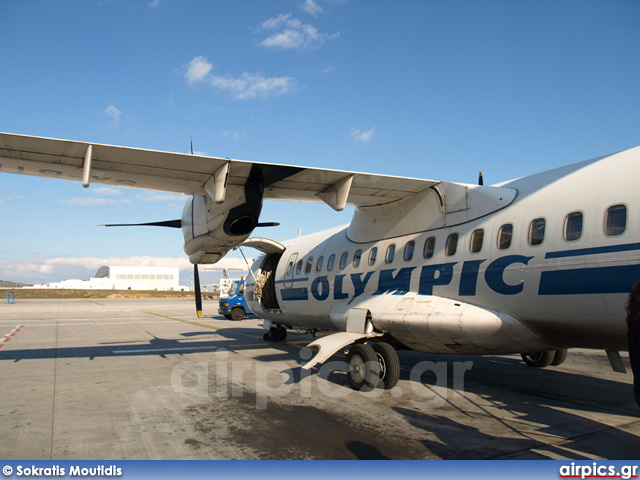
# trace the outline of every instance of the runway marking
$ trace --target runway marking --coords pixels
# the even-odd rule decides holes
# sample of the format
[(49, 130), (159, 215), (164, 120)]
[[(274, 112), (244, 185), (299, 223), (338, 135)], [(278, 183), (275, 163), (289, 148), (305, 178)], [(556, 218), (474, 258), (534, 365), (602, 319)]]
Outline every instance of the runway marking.
[(0, 339), (0, 349), (16, 336), (17, 333), (21, 331), (24, 327), (24, 325), (18, 325), (8, 333), (4, 335), (4, 338)]

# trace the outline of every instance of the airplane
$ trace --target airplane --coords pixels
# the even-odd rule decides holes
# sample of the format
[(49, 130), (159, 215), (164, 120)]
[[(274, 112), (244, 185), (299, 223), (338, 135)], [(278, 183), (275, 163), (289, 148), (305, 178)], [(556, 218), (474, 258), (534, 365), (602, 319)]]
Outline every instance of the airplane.
[[(629, 291), (640, 278), (640, 204), (636, 186), (640, 152), (639, 147), (490, 186), (449, 182), (236, 160), (0, 133), (0, 172), (79, 180), (87, 188), (92, 182), (189, 194), (180, 220), (142, 224), (182, 228), (185, 249), (198, 280), (198, 265), (215, 263), (236, 246), (252, 247), (262, 252), (252, 265), (244, 294), (251, 310), (263, 319), (269, 341), (284, 340), (287, 326), (296, 325), (333, 331), (308, 344), (318, 352), (303, 368), (310, 369), (347, 348), (348, 381), (355, 390), (395, 387), (401, 374), (397, 349), (443, 354), (520, 354), (528, 365), (538, 367), (562, 364), (569, 348), (605, 349), (614, 371), (625, 372), (619, 352), (626, 349), (625, 303)], [(348, 225), (282, 242), (251, 236), (256, 228), (275, 225), (258, 221), (264, 200), (283, 200), (324, 203), (336, 211), (355, 205), (354, 217)], [(198, 287), (195, 305), (200, 316), (202, 308)]]

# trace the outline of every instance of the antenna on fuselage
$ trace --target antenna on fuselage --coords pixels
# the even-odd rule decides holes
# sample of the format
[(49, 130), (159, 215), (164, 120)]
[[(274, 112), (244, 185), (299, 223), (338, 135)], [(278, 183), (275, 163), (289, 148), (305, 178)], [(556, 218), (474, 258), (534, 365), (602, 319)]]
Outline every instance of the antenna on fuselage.
[(483, 185), (484, 185), (483, 179), (483, 175), (481, 171), (479, 172), (478, 181), (478, 185), (482, 186)]

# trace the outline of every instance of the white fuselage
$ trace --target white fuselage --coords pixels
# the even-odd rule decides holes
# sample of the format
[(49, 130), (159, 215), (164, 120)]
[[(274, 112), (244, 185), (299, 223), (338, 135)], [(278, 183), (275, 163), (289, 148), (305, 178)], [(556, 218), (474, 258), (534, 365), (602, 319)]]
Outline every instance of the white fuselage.
[[(414, 349), (433, 352), (500, 353), (572, 347), (626, 350), (624, 310), (627, 295), (633, 284), (640, 279), (640, 200), (637, 190), (639, 150), (635, 149), (601, 159), (592, 160), (508, 182), (499, 186), (516, 190), (517, 194), (509, 205), (474, 220), (363, 243), (355, 242), (354, 224), (288, 241), (274, 271), (277, 303), (266, 308), (253, 296), (254, 280), (247, 283), (247, 300), (252, 311), (275, 323), (344, 330), (345, 326), (336, 312), (360, 305), (367, 310), (373, 328), (387, 333)], [(505, 315), (492, 321), (490, 328), (514, 341), (481, 343), (473, 340), (474, 314), (470, 313), (460, 328), (459, 341), (455, 332), (441, 335), (427, 319), (435, 309), (443, 310), (438, 322), (446, 324), (450, 309), (462, 306), (478, 307)], [(257, 259), (252, 268), (255, 273), (260, 273), (263, 257)], [(483, 335), (496, 336), (478, 323)], [(510, 333), (515, 322), (518, 332)], [(442, 304), (432, 303), (442, 298)]]

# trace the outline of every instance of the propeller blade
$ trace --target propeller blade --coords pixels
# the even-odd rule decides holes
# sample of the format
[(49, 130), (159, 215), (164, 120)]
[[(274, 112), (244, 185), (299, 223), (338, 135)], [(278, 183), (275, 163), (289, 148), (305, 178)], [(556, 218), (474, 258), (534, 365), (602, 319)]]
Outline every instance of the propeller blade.
[(176, 228), (181, 228), (181, 219), (176, 219), (178, 220), (173, 220), (157, 222), (142, 223), (134, 224), (111, 224), (99, 225), (99, 227), (112, 227), (135, 226), (154, 226)]
[(196, 309), (198, 318), (202, 318), (202, 301), (200, 283), (198, 265), (194, 263), (194, 281), (195, 297)]
[(483, 175), (481, 171), (479, 173), (478, 181), (478, 185), (482, 186), (484, 184), (483, 181)]
[(264, 222), (262, 223), (258, 223), (256, 224), (256, 228), (259, 227), (271, 227), (278, 226), (281, 224), (278, 222)]

